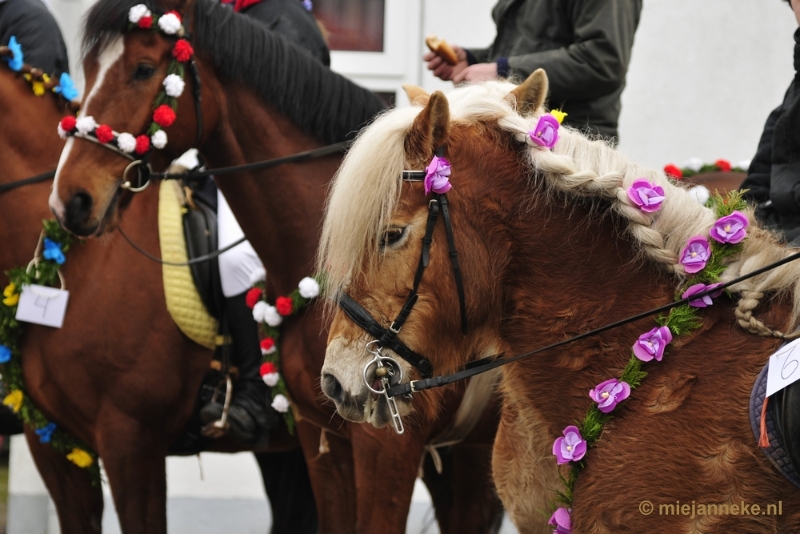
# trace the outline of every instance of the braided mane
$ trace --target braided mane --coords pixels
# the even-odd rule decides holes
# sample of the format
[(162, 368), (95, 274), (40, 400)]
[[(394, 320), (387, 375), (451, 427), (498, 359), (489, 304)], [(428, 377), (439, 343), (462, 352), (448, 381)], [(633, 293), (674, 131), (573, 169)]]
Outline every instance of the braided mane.
[[(672, 182), (661, 172), (629, 162), (623, 154), (602, 141), (590, 139), (576, 130), (561, 126), (559, 140), (551, 151), (525, 145), (525, 135), (534, 128), (543, 109), (528, 117), (520, 116), (506, 97), (515, 86), (506, 82), (492, 81), (458, 88), (448, 94), (452, 123), (493, 123), (516, 139), (527, 153), (531, 166), (530, 180), (541, 177), (549, 190), (584, 198), (608, 200), (613, 210), (629, 222), (629, 230), (643, 255), (675, 276), (676, 286), (685, 280), (685, 271), (678, 261), (680, 252), (689, 237), (706, 234), (717, 218), (712, 210), (697, 203), (684, 188)], [(404, 167), (404, 139), (421, 107), (412, 107), (389, 111), (362, 132), (345, 159), (332, 185), (326, 212), (336, 212), (337, 218), (325, 217), (317, 266), (329, 273), (327, 288), (329, 296), (335, 296), (367, 266), (372, 266), (379, 256), (378, 237), (397, 205), (401, 191), (401, 172)], [(765, 293), (783, 294), (791, 292), (793, 299), (793, 323), (800, 309), (800, 263), (790, 263), (729, 288), (741, 294), (736, 313), (741, 326), (761, 335), (772, 335), (772, 331), (751, 315)], [(721, 277), (723, 283), (788, 256), (793, 250), (779, 244), (775, 236), (755, 223), (752, 210), (747, 210), (751, 224), (742, 254), (732, 260)], [(652, 214), (642, 212), (628, 200), (627, 189), (636, 178), (645, 178), (664, 187), (667, 199), (661, 210)]]

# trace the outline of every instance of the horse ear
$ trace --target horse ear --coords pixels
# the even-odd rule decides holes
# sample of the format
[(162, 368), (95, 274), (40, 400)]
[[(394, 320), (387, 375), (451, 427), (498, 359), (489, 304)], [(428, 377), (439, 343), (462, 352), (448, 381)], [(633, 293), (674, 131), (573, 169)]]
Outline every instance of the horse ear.
[(522, 115), (527, 115), (535, 111), (543, 105), (547, 95), (549, 83), (546, 73), (543, 69), (537, 69), (520, 85), (510, 92), (507, 98), (516, 104), (517, 112)]
[(424, 109), (418, 114), (413, 123), (406, 138), (405, 147), (409, 163), (427, 163), (438, 148), (444, 145), (449, 137), (450, 120), (448, 99), (441, 91), (435, 91), (430, 97)]
[(423, 105), (427, 105), (430, 98), (430, 94), (420, 87), (414, 85), (408, 84), (403, 84), (402, 87), (406, 94), (409, 100), (412, 104)]

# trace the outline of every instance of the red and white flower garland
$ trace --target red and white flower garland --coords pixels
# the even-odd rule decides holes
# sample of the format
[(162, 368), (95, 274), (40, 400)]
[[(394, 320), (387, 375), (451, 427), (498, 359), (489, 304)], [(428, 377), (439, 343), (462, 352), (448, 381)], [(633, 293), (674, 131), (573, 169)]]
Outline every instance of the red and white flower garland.
[(194, 52), (190, 42), (182, 37), (185, 33), (179, 12), (171, 11), (161, 15), (153, 14), (143, 3), (129, 9), (128, 17), (130, 24), (129, 29), (149, 29), (160, 32), (170, 37), (179, 37), (172, 48), (172, 58), (168, 67), (168, 74), (162, 82), (163, 88), (156, 97), (153, 107), (152, 121), (146, 133), (136, 136), (126, 132), (116, 132), (109, 125), (97, 123), (93, 117), (85, 116), (77, 119), (69, 116), (62, 119), (57, 128), (59, 136), (64, 139), (71, 135), (92, 136), (101, 144), (108, 144), (126, 154), (135, 154), (142, 157), (153, 148), (160, 149), (165, 147), (168, 141), (167, 133), (162, 129), (172, 125), (176, 118), (177, 100), (182, 94), (185, 88), (184, 73), (184, 64), (191, 60)]
[(294, 427), (294, 419), (290, 407), (287, 388), (280, 372), (280, 356), (278, 342), (280, 334), (279, 328), (284, 318), (298, 313), (320, 294), (320, 284), (317, 278), (306, 277), (301, 280), (297, 288), (287, 296), (278, 296), (274, 306), (265, 301), (265, 285), (266, 271), (262, 268), (253, 273), (250, 281), (253, 287), (246, 295), (246, 303), (253, 311), (254, 320), (259, 323), (263, 336), (260, 343), (263, 361), (259, 371), (263, 381), (271, 388), (272, 406), (277, 412), (282, 413), (291, 433)]

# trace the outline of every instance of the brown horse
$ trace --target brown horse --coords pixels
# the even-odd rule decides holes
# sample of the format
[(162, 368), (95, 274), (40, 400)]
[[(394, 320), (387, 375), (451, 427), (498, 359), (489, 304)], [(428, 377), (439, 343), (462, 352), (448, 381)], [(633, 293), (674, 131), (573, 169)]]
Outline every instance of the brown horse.
[[(109, 243), (93, 242), (74, 248), (64, 269), (73, 298), (64, 328), (59, 330), (31, 325), (23, 348), (26, 377), (32, 396), (43, 401), (42, 407), (59, 425), (101, 440), (107, 423), (95, 413), (118, 418), (117, 412), (127, 408), (129, 417), (146, 417), (140, 413), (157, 409), (141, 401), (131, 404), (132, 390), (118, 396), (107, 394), (93, 403), (83, 414), (74, 399), (84, 396), (74, 383), (95, 382), (109, 388), (119, 377), (114, 368), (124, 368), (127, 375), (158, 373), (179, 382), (182, 374), (190, 370), (192, 381), (174, 391), (172, 400), (158, 407), (169, 412), (177, 399), (181, 419), (164, 432), (167, 445), (183, 430), (186, 400), (191, 403), (199, 386), (196, 380), (207, 368), (211, 352), (189, 341), (174, 325), (165, 307), (160, 267), (137, 254), (116, 235)], [(64, 101), (50, 96), (35, 98), (27, 81), (5, 68), (0, 68), (0, 101), (10, 103), (0, 118), (0, 128), (5, 142), (0, 143), (0, 159), (5, 167), (0, 182), (5, 184), (56, 168), (63, 145), (51, 126), (72, 109)], [(100, 486), (92, 484), (87, 471), (76, 466), (49, 445), (43, 445), (29, 428), (26, 433), (35, 461), (57, 507), (62, 532), (98, 532), (104, 505)], [(302, 459), (296, 457), (298, 442), (284, 431), (273, 438), (272, 452), (256, 454), (273, 508), (273, 532), (315, 531), (314, 508)], [(0, 228), (0, 236), (7, 245), (0, 250), (0, 272), (29, 263), (44, 220), (50, 216), (47, 201), (51, 186), (50, 181), (25, 186), (0, 194), (0, 210), (8, 223)], [(157, 251), (158, 231), (153, 218), (158, 202), (157, 194), (143, 196), (140, 215), (133, 209), (126, 219), (136, 237)], [(145, 331), (161, 328), (163, 335), (150, 341), (128, 337), (128, 332)], [(159, 355), (160, 367), (154, 368), (149, 360), (133, 364), (144, 350)], [(131, 302), (142, 301), (119, 318), (117, 302)], [(120, 337), (109, 355), (107, 337), (97, 334), (101, 331)], [(135, 282), (125, 273), (135, 265), (137, 275)], [(122, 518), (126, 503), (117, 501)], [(92, 290), (107, 295), (102, 300)], [(78, 424), (71, 417), (85, 419)], [(152, 397), (143, 391), (143, 400)], [(283, 478), (281, 488), (274, 483)], [(30, 387), (41, 382), (47, 386)]]
[[(449, 183), (439, 171), (433, 185), (446, 193), (464, 286), (468, 333), (462, 335), (457, 294), (444, 225), (437, 223), (417, 299), (398, 337), (417, 352), (430, 357), (437, 374), (446, 374), (487, 353), (521, 354), (674, 301), (689, 283), (692, 254), (680, 252), (691, 236), (707, 236), (720, 215), (690, 199), (686, 191), (658, 172), (635, 165), (609, 146), (562, 127), (551, 151), (530, 137), (552, 126), (553, 116), (543, 117), (547, 79), (539, 70), (520, 87), (499, 81), (460, 87), (447, 96), (434, 92), (423, 107), (390, 111), (365, 130), (347, 155), (332, 188), (321, 241), (320, 265), (328, 270), (328, 293), (336, 299), (344, 292), (382, 322), (397, 316), (412, 288), (426, 226), (431, 198), (405, 169), (424, 170), (441, 149), (450, 165)], [(775, 469), (758, 447), (750, 422), (748, 403), (754, 382), (783, 335), (764, 325), (791, 332), (798, 317), (800, 265), (791, 264), (732, 286), (731, 298), (720, 297), (697, 313), (703, 326), (674, 338), (662, 360), (643, 364), (647, 376), (616, 409), (586, 456), (573, 488), (571, 530), (560, 528), (556, 532), (604, 533), (793, 532), (800, 531), (800, 491)], [(580, 424), (595, 402), (586, 393), (639, 360), (630, 354), (640, 335), (656, 326), (649, 317), (501, 367), (502, 414), (493, 454), (494, 479), (502, 501), (521, 532), (544, 532), (557, 489), (563, 489), (553, 445), (568, 425)], [(358, 413), (347, 401), (368, 398), (377, 374), (364, 345), (372, 340), (340, 310), (332, 322), (323, 374), (335, 377), (344, 390), (335, 400), (350, 420), (385, 422), (386, 400)], [(724, 260), (721, 281), (731, 280), (793, 253), (753, 222), (751, 210), (747, 239)], [(664, 189), (662, 208), (647, 212), (638, 208), (628, 191), (639, 178)], [(435, 397), (423, 391), (415, 400), (396, 398), (401, 415), (417, 409), (427, 413)], [(417, 378), (408, 364), (399, 362), (407, 377)], [(577, 441), (567, 450), (579, 452)]]
[[(178, 100), (178, 119), (165, 129), (170, 139), (165, 149), (152, 153), (151, 164), (158, 169), (192, 145), (197, 131), (201, 133), (198, 148), (211, 168), (279, 157), (342, 140), (381, 109), (375, 96), (324, 68), (253, 21), (230, 12), (211, 0), (163, 3), (158, 9), (176, 9), (185, 15), (202, 84), (202, 124), (198, 124), (193, 90), (197, 83), (186, 72), (187, 89)], [(316, 426), (303, 425), (297, 428), (314, 487), (322, 532), (403, 532), (418, 467), (426, 444), (450, 424), (463, 392), (462, 386), (447, 396), (442, 418), (412, 425), (400, 441), (383, 431), (345, 424), (329, 406), (321, 405), (318, 378), (324, 355), (325, 331), (321, 309), (312, 309), (283, 323), (282, 368), (297, 415)], [(299, 280), (312, 272), (326, 185), (342, 160), (337, 155), (261, 172), (242, 172), (217, 179), (220, 187), (267, 270), (270, 299), (293, 290)], [(88, 15), (85, 37), (87, 90), (82, 113), (119, 131), (143, 132), (149, 123), (153, 102), (165, 78), (175, 40), (153, 31), (128, 30), (128, 15), (135, 2), (100, 0)], [(71, 138), (63, 151), (50, 205), (65, 226), (79, 235), (97, 235), (113, 228), (121, 221), (119, 206), (130, 202), (129, 210), (144, 210), (119, 184), (128, 160), (97, 144)], [(163, 477), (146, 451), (163, 450), (163, 402), (158, 414), (114, 420), (115, 435), (85, 436), (104, 458), (106, 453), (121, 463), (108, 483), (124, 492), (127, 532), (163, 532), (164, 526), (158, 500), (163, 500)], [(443, 531), (489, 531), (498, 527), (502, 509), (493, 492), (489, 476), (490, 445), (494, 432), (494, 414), (488, 412), (478, 441), (454, 447), (448, 461), (451, 478), (426, 477)], [(155, 400), (198, 379), (187, 372), (180, 382), (164, 380), (158, 373), (146, 373), (116, 386), (117, 390), (144, 387)], [(321, 427), (330, 452), (320, 455)], [(92, 386), (96, 399), (107, 393)], [(135, 336), (156, 337), (157, 330)], [(177, 408), (170, 416), (179, 419)]]

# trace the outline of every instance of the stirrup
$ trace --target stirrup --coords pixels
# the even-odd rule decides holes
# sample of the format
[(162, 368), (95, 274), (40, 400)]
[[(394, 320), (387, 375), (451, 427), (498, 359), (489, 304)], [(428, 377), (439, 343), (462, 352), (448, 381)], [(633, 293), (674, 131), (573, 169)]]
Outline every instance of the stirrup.
[[(226, 374), (226, 391), (221, 418), (217, 421), (213, 421), (205, 425), (201, 430), (202, 435), (209, 438), (216, 439), (226, 435), (229, 428), (229, 424), (227, 420), (233, 389), (230, 374)], [(211, 402), (215, 402), (217, 393), (216, 391)]]

